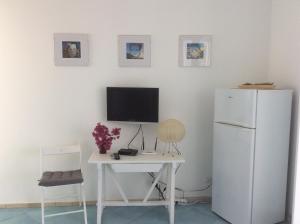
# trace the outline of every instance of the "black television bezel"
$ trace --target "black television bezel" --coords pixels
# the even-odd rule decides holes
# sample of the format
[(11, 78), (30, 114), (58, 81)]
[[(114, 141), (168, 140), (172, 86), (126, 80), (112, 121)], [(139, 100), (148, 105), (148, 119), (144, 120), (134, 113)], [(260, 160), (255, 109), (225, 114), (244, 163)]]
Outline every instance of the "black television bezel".
[[(106, 115), (107, 121), (114, 122), (119, 122), (134, 123), (138, 124), (153, 123), (158, 123), (159, 121), (159, 88), (157, 87), (121, 87), (109, 86), (111, 87), (106, 87)], [(108, 110), (109, 112), (109, 106), (108, 101), (109, 103), (108, 94), (108, 90), (111, 89), (150, 89), (157, 90), (157, 120), (155, 121), (148, 121), (130, 120), (110, 120), (108, 116), (109, 115)]]

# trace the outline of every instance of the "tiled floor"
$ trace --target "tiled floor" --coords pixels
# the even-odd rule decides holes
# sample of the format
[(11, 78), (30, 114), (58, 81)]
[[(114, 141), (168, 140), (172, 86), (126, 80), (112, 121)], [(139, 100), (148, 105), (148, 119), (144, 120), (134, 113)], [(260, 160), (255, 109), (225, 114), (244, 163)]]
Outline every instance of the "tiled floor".
[[(165, 207), (110, 207), (104, 209), (103, 220), (102, 224), (168, 224), (168, 214)], [(194, 204), (196, 205), (182, 206), (176, 206), (175, 224), (225, 224), (227, 223), (211, 212), (209, 205), (203, 204)], [(40, 209), (36, 208), (32, 208), (28, 209), (0, 209), (0, 224), (34, 224), (41, 223), (40, 214)], [(83, 217), (81, 213), (77, 214), (73, 214), (49, 218), (46, 220), (46, 224), (78, 224), (83, 223)], [(88, 206), (88, 224), (96, 224), (96, 206)], [(52, 207), (47, 209), (48, 213), (52, 212), (63, 211), (74, 209), (74, 207)]]

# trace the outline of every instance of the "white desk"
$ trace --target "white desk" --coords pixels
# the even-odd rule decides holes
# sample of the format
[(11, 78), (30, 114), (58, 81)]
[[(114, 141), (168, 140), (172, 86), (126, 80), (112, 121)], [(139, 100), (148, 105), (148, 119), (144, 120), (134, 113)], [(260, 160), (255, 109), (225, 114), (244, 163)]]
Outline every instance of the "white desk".
[[(152, 206), (163, 205), (168, 207), (169, 213), (169, 220), (170, 224), (174, 224), (175, 194), (175, 170), (178, 165), (185, 162), (183, 156), (179, 155), (164, 154), (128, 156), (121, 156), (121, 160), (115, 160), (111, 158), (110, 154), (100, 154), (95, 151), (88, 160), (89, 163), (97, 164), (98, 176), (98, 185), (97, 208), (97, 224), (101, 224), (103, 208), (106, 206)], [(143, 201), (138, 202), (136, 201), (132, 202), (128, 200), (121, 186), (116, 178), (115, 173), (122, 173), (133, 172), (159, 172)], [(149, 198), (155, 186), (159, 180), (164, 169), (166, 169), (168, 173), (167, 194), (166, 200), (152, 201), (148, 201)], [(105, 192), (104, 188), (105, 184), (105, 174), (106, 170), (110, 173), (113, 180), (122, 197), (123, 201), (105, 201)]]

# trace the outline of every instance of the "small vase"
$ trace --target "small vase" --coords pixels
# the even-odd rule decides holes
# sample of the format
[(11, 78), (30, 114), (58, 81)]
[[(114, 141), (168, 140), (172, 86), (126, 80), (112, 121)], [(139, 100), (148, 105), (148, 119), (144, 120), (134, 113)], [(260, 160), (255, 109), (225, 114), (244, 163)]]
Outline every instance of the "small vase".
[(103, 147), (99, 147), (99, 153), (102, 154), (106, 154), (107, 150)]

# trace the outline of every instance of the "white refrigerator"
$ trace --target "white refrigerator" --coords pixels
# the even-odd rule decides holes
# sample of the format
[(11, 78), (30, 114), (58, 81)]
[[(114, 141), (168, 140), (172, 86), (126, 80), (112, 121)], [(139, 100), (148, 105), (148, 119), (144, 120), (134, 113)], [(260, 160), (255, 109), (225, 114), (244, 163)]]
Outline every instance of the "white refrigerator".
[(287, 177), (289, 144), (292, 94), (292, 90), (270, 90), (236, 89), (218, 89), (215, 93), (213, 156), (212, 195), (212, 210), (217, 214), (232, 224), (272, 224), (283, 221), (285, 217), (285, 210)]

